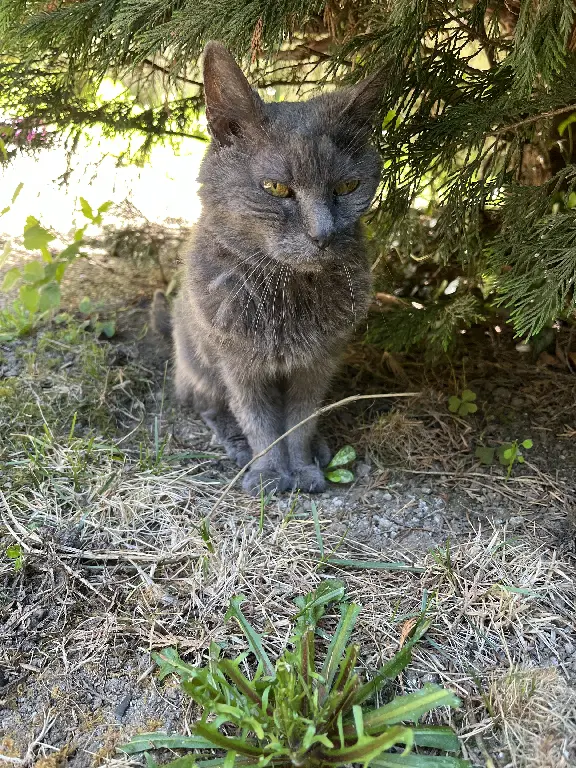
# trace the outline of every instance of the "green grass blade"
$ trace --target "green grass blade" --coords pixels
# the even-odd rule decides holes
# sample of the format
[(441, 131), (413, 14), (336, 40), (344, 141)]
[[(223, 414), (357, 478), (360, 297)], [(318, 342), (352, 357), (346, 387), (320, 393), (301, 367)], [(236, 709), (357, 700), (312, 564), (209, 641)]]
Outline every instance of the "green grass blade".
[(260, 635), (253, 629), (240, 609), (241, 603), (246, 599), (244, 595), (237, 595), (231, 599), (229, 608), (225, 615), (226, 622), (231, 618), (235, 618), (245, 635), (252, 651), (258, 660), (262, 665), (266, 675), (272, 677), (275, 673), (274, 667), (269, 657), (263, 647)]
[(373, 569), (380, 570), (395, 570), (406, 571), (416, 573), (423, 573), (426, 569), (399, 562), (369, 561), (351, 559), (329, 558), (323, 562), (345, 568)]
[(377, 692), (388, 682), (394, 679), (407, 667), (411, 660), (412, 656), (412, 652), (410, 647), (404, 647), (391, 659), (383, 665), (373, 679), (361, 686), (354, 700), (354, 704), (361, 704)]
[(432, 624), (432, 621), (422, 616), (415, 626), (411, 636), (406, 642), (402, 649), (395, 654), (391, 659), (382, 666), (376, 674), (373, 679), (364, 684), (359, 690), (354, 703), (359, 704), (363, 702), (369, 698), (382, 688), (385, 683), (391, 681), (406, 668), (410, 662), (412, 657), (411, 649), (423, 636)]
[(334, 683), (334, 690), (339, 691), (344, 689), (353, 675), (358, 655), (358, 646), (350, 645), (346, 650), (345, 655), (340, 666), (337, 676)]
[(471, 768), (471, 762), (458, 758), (447, 756), (428, 756), (409, 754), (405, 756), (400, 754), (384, 754), (370, 762), (370, 768)]
[(330, 690), (333, 681), (345, 651), (357, 618), (362, 606), (353, 603), (348, 605), (342, 613), (338, 626), (328, 648), (321, 674), (324, 679), (324, 684), (322, 692), (325, 698), (326, 692)]
[(300, 609), (299, 613), (294, 617), (296, 620), (305, 615), (308, 624), (315, 625), (324, 612), (324, 608), (329, 604), (342, 601), (345, 594), (345, 583), (337, 579), (326, 579), (320, 583), (314, 592), (310, 593), (303, 598), (297, 598), (297, 605)]
[[(459, 707), (461, 701), (450, 691), (436, 685), (428, 684), (418, 691), (404, 696), (399, 696), (389, 703), (366, 714), (364, 720), (364, 725), (366, 733), (378, 733), (382, 727), (406, 721), (416, 721), (429, 711), (439, 706)], [(353, 724), (346, 724), (345, 732), (352, 732)]]
[(324, 556), (324, 549), (322, 536), (320, 526), (318, 513), (316, 504), (313, 500), (311, 503), (311, 510), (312, 516), (314, 523), (315, 532), (319, 550), (320, 556), (322, 559)]
[(203, 738), (195, 736), (188, 737), (176, 735), (172, 735), (156, 732), (158, 733), (143, 733), (135, 735), (133, 739), (128, 743), (118, 748), (123, 752), (127, 754), (137, 754), (152, 749), (166, 748), (175, 749), (214, 749), (213, 743)]
[(458, 752), (461, 748), (460, 742), (457, 736), (451, 728), (446, 726), (423, 726), (413, 728), (414, 738), (414, 745), (433, 748), (449, 752)]

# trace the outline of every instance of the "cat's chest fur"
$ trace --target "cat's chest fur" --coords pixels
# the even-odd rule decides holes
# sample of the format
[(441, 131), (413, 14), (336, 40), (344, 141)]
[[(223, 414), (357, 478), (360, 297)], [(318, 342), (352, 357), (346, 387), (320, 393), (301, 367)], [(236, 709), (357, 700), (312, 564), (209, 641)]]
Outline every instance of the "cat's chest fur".
[(195, 289), (201, 310), (207, 322), (218, 336), (221, 344), (237, 352), (290, 367), (319, 359), (331, 354), (350, 333), (358, 320), (365, 314), (370, 288), (370, 274), (364, 259), (360, 258), (347, 264), (339, 263), (330, 264), (318, 272), (302, 273), (284, 265), (276, 265), (263, 268), (244, 266), (225, 269), (203, 281), (200, 274), (195, 282)]

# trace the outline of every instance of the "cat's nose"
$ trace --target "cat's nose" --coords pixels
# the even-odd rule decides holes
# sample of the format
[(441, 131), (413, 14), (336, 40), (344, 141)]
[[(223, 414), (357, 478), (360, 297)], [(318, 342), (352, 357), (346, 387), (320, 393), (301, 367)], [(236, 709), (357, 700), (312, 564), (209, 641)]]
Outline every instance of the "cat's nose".
[(317, 247), (323, 250), (328, 246), (332, 239), (332, 235), (324, 234), (316, 234), (318, 235), (309, 234), (310, 239), (314, 242)]

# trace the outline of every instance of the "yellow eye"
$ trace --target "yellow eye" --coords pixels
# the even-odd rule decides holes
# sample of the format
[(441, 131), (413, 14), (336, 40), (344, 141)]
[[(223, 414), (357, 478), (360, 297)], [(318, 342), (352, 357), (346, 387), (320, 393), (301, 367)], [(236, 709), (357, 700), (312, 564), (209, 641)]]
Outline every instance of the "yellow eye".
[(356, 190), (359, 185), (359, 180), (351, 180), (342, 182), (335, 186), (334, 193), (338, 196), (346, 195)]
[(263, 188), (271, 195), (276, 197), (285, 198), (289, 197), (291, 194), (291, 189), (286, 185), (280, 182), (275, 181), (271, 180), (264, 180), (262, 184)]

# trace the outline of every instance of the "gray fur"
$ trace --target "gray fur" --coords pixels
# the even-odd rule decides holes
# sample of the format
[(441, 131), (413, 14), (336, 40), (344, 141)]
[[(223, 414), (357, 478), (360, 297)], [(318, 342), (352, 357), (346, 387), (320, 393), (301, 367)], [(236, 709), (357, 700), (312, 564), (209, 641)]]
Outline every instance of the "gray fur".
[[(228, 52), (219, 43), (209, 43), (205, 49), (204, 74), (208, 120), (213, 139), (200, 171), (203, 211), (185, 267), (183, 285), (174, 307), (173, 328), (176, 361), (175, 382), (179, 399), (192, 402), (231, 456), (242, 466), (284, 432), (315, 411), (324, 397), (339, 356), (356, 322), (366, 314), (370, 290), (370, 273), (358, 218), (368, 209), (379, 180), (380, 160), (367, 141), (378, 94), (374, 81), (299, 103), (262, 103)], [(323, 491), (325, 482), (319, 463), (326, 463), (330, 455), (312, 420), (272, 449), (243, 475), (243, 488), (252, 494), (297, 488), (311, 492)], [(292, 198), (273, 197), (261, 187), (265, 178), (283, 182), (294, 191)], [(361, 182), (353, 193), (335, 198), (334, 185), (355, 178)]]

